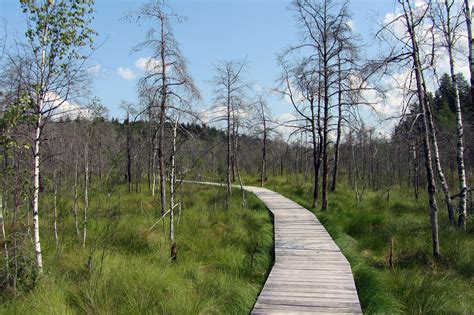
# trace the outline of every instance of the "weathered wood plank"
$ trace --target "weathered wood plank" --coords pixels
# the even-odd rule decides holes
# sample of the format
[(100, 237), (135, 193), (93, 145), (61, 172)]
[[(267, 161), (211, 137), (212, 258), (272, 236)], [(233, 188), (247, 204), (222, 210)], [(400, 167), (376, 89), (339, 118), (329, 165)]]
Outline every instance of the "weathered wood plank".
[[(255, 194), (267, 207), (274, 217), (275, 263), (251, 313), (254, 314), (358, 314), (362, 313), (351, 269), (349, 263), (324, 227), (318, 220), (314, 214), (298, 204), (270, 190), (258, 187), (244, 186), (244, 189)], [(200, 183), (212, 185), (223, 186), (219, 183)]]
[(275, 249), (275, 264), (261, 292), (251, 314), (277, 314), (300, 313), (337, 314), (362, 314), (358, 297), (349, 263), (323, 226), (312, 213), (294, 202), (272, 191), (262, 188), (244, 186), (245, 189), (252, 192), (263, 201), (274, 217)]

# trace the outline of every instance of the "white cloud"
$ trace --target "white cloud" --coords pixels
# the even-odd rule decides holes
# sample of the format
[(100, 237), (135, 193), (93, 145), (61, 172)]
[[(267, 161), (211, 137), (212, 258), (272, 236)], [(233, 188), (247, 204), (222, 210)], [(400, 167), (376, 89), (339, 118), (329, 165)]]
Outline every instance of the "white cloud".
[[(408, 91), (416, 89), (414, 79), (410, 80), (412, 72), (412, 68), (401, 68), (390, 77), (386, 77), (383, 82), (388, 91), (385, 96), (385, 99), (374, 106), (378, 113), (385, 117), (396, 116), (402, 114), (402, 110), (406, 105), (408, 99), (407, 95)], [(434, 92), (438, 87), (437, 80), (442, 74), (450, 72), (448, 55), (446, 50), (441, 47), (437, 47), (435, 62), (436, 73), (433, 72), (430, 65), (433, 41), (431, 31), (433, 26), (431, 20), (425, 18), (424, 22), (417, 27), (417, 32), (420, 48), (421, 59), (426, 69), (425, 74), (428, 90)], [(467, 45), (467, 32), (464, 28), (460, 28), (460, 37), (454, 56), (456, 68), (455, 72), (461, 72), (465, 77), (469, 77), (469, 66), (467, 60), (467, 53), (465, 52)], [(385, 14), (383, 21), (385, 25), (398, 18), (397, 22), (391, 24), (390, 27), (393, 34), (402, 39), (409, 45), (411, 44), (408, 36), (404, 18), (401, 17), (402, 13), (401, 9), (397, 8), (394, 12), (389, 12)], [(426, 11), (428, 4), (426, 0), (416, 0), (414, 4), (414, 13), (418, 18)], [(439, 33), (435, 39), (438, 45), (442, 40)], [(463, 5), (460, 0), (457, 5)]]
[[(203, 123), (208, 124), (216, 123), (218, 124), (226, 119), (227, 115), (227, 107), (222, 105), (216, 106), (206, 109), (199, 113), (199, 117)], [(234, 109), (235, 111), (235, 116), (243, 119), (248, 118), (250, 114), (242, 107), (238, 107)]]
[(119, 76), (126, 80), (131, 80), (135, 78), (136, 76), (136, 75), (132, 70), (127, 67), (118, 67), (117, 72)]
[(273, 126), (274, 130), (276, 130), (281, 136), (285, 141), (290, 140), (295, 140), (290, 138), (290, 134), (291, 135), (298, 129), (299, 123), (298, 119), (294, 114), (290, 113), (282, 113), (284, 114), (276, 115), (272, 118), (275, 122), (275, 126)]
[(90, 67), (86, 70), (88, 74), (90, 74), (94, 76), (96, 76), (100, 74), (101, 72), (101, 68), (102, 70), (101, 64), (97, 64), (95, 65), (94, 65)]
[(355, 21), (351, 19), (352, 20), (348, 20), (347, 25), (350, 29), (350, 30), (355, 31), (356, 31)]
[(78, 104), (71, 101), (66, 101), (54, 92), (47, 92), (45, 98), (44, 106), (44, 110), (52, 110), (50, 115), (54, 119), (67, 118), (74, 119), (78, 117), (87, 119), (91, 117), (89, 109), (83, 107)]
[(150, 72), (151, 71), (159, 71), (161, 67), (161, 62), (154, 58), (150, 57), (142, 57), (138, 59), (137, 59), (135, 63), (135, 66), (141, 70)]

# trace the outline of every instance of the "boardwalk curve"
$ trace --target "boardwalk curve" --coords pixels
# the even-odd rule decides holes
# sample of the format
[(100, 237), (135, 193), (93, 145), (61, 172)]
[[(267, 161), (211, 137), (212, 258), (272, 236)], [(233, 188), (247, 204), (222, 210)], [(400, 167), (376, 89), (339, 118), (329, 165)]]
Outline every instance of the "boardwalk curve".
[[(244, 189), (256, 195), (272, 213), (274, 218), (275, 262), (253, 309), (251, 314), (272, 314), (305, 313), (332, 314), (362, 314), (361, 309), (350, 265), (345, 257), (329, 234), (313, 213), (291, 200), (269, 189), (244, 185)], [(193, 182), (202, 184), (221, 185), (216, 183)]]
[(299, 313), (339, 314), (358, 314), (362, 313), (350, 265), (332, 238), (314, 214), (291, 200), (273, 191), (263, 188), (244, 186), (245, 190), (254, 193), (274, 215), (275, 263), (252, 311), (252, 314)]

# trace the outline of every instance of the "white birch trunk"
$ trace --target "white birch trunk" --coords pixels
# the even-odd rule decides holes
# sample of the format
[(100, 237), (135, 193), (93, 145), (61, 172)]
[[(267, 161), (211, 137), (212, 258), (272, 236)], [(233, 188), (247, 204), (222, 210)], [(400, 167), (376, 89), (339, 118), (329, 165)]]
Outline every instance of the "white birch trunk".
[[(458, 173), (459, 183), (459, 194), (458, 217), (458, 224), (460, 228), (466, 229), (466, 191), (467, 193), (466, 175), (464, 161), (464, 154), (463, 127), (460, 100), (458, 88), (455, 76), (452, 71), (452, 76), (453, 80), (454, 90), (456, 101), (456, 112), (457, 134), (457, 154), (456, 156)], [(451, 58), (451, 63), (455, 62)]]
[(452, 43), (454, 42), (452, 37), (455, 35), (452, 33), (450, 21), (451, 18), (450, 13), (450, 9), (447, 2), (445, 2), (445, 6), (447, 15), (447, 28), (445, 31), (450, 68), (450, 73), (454, 91), (456, 114), (456, 146), (457, 152), (456, 157), (458, 174), (459, 184), (459, 195), (458, 218), (458, 226), (464, 229), (466, 228), (466, 191), (467, 193), (466, 175), (464, 161), (464, 152), (463, 127), (461, 106), (460, 102), (459, 89), (456, 75), (455, 74), (455, 62), (454, 60)]
[(56, 181), (56, 176), (54, 176), (54, 182), (55, 180), (54, 187), (54, 204), (53, 208), (54, 222), (54, 233), (56, 245), (56, 247), (59, 247), (58, 228), (58, 224), (57, 219), (58, 219), (57, 212), (57, 189), (58, 189)]
[[(474, 78), (473, 74), (474, 70), (474, 61), (473, 54), (474, 44), (474, 40), (472, 34), (472, 9), (474, 9), (474, 5), (471, 9), (470, 0), (464, 0), (464, 10), (466, 21), (467, 30), (468, 48), (468, 58), (470, 74), (470, 79), (471, 97), (473, 101), (474, 99)], [(474, 100), (471, 105), (474, 110)]]
[(89, 152), (88, 143), (86, 143), (85, 148), (85, 178), (84, 199), (84, 209), (83, 230), (83, 246), (84, 248), (86, 244), (87, 232), (87, 227), (89, 200), (88, 192), (89, 180), (89, 157), (88, 159)]
[(74, 220), (75, 224), (76, 232), (79, 242), (80, 240), (80, 232), (79, 228), (78, 211), (77, 205), (78, 197), (78, 158), (76, 153), (75, 169), (74, 184), (74, 191), (73, 210)]
[(0, 221), (2, 233), (2, 236), (4, 244), (5, 267), (6, 269), (6, 276), (7, 280), (10, 277), (9, 258), (8, 246), (7, 241), (7, 237), (5, 228), (4, 213), (5, 210), (3, 200), (3, 195), (0, 194)]
[[(399, 0), (403, 8), (407, 29), (412, 45), (412, 54), (417, 90), (417, 94), (423, 120), (423, 139), (425, 155), (425, 163), (427, 179), (427, 190), (429, 198), (432, 245), (433, 256), (438, 259), (440, 252), (437, 210), (437, 205), (435, 196), (436, 192), (436, 184), (434, 178), (434, 174), (433, 170), (430, 143), (434, 146), (435, 158), (437, 157), (439, 162), (439, 155), (437, 156), (437, 144), (436, 137), (433, 126), (429, 103), (427, 101), (426, 87), (422, 70), (422, 66), (420, 60), (420, 54), (414, 26), (415, 25), (413, 12), (409, 0)], [(442, 175), (444, 180), (444, 175), (441, 171), (441, 168), (438, 168), (438, 175)]]
[(41, 139), (40, 141), (41, 134), (42, 114), (40, 113), (42, 106), (42, 101), (39, 99), (38, 104), (39, 111), (38, 109), (37, 117), (35, 137), (34, 144), (34, 172), (33, 195), (33, 236), (35, 255), (35, 262), (38, 269), (40, 273), (43, 273), (43, 268), (41, 246), (40, 240), (39, 225), (39, 201), (40, 179), (40, 149)]
[[(418, 61), (420, 69), (419, 73), (424, 100), (425, 108), (424, 107), (425, 113), (422, 115), (426, 115), (428, 126), (428, 131), (430, 135), (430, 139), (433, 152), (433, 156), (437, 174), (439, 180), (442, 188), (450, 222), (454, 223), (454, 212), (452, 204), (451, 199), (448, 183), (444, 174), (441, 163), (439, 149), (437, 139), (436, 129), (434, 123), (432, 112), (427, 93), (426, 83), (423, 72), (421, 69), (421, 63), (422, 62)], [(416, 57), (419, 58), (419, 55)]]

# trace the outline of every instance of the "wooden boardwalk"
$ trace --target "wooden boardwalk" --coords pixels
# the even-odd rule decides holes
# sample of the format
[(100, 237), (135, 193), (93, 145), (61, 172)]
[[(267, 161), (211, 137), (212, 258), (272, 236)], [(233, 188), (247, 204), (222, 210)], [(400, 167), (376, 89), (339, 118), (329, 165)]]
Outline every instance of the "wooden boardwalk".
[[(274, 219), (275, 263), (270, 273), (253, 309), (251, 314), (287, 314), (291, 313), (346, 314), (358, 314), (362, 313), (350, 265), (331, 237), (313, 213), (287, 198), (273, 191), (263, 188), (248, 186), (244, 186), (244, 189), (255, 194), (267, 207), (273, 213)], [(222, 185), (215, 183), (205, 183), (201, 184)]]
[(260, 199), (274, 215), (275, 263), (251, 313), (254, 314), (311, 313), (328, 314), (358, 314), (362, 313), (350, 265), (328, 233), (313, 213), (287, 198), (273, 191), (263, 188), (245, 186), (246, 190), (252, 192)]

